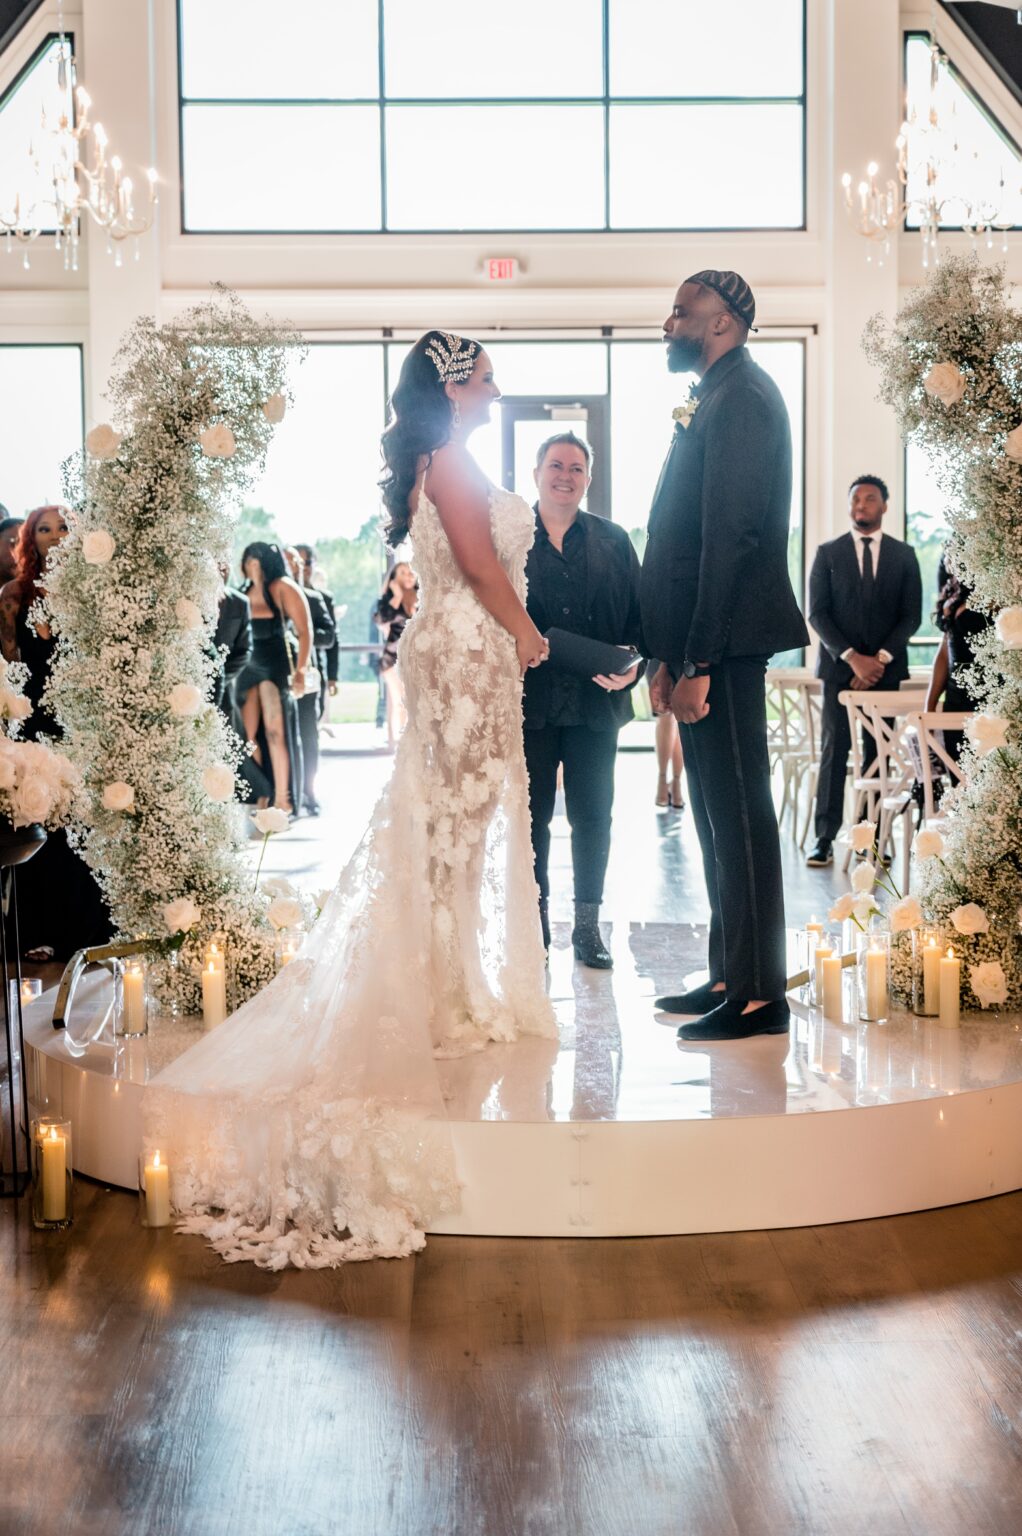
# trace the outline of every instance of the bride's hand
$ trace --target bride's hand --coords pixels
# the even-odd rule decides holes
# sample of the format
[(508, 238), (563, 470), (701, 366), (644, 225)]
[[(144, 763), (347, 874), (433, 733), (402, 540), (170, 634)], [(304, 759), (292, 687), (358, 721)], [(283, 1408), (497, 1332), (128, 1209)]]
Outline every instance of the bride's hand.
[(523, 677), (528, 668), (540, 665), (549, 656), (549, 643), (538, 630), (535, 625), (530, 625), (529, 630), (517, 638), (516, 647), (520, 669)]

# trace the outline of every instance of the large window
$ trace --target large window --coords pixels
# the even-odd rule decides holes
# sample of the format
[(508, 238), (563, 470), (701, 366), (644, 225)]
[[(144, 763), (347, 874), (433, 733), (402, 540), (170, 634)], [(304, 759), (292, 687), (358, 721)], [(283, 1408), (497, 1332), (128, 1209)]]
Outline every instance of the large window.
[(804, 225), (804, 0), (715, 0), (713, 7), (688, 0), (521, 0), (501, 16), (474, 0), (292, 0), (283, 28), (277, 0), (179, 0), (183, 227), (190, 232), (380, 232), (798, 228)]
[(0, 418), (0, 501), (10, 514), (19, 516), (36, 507), (63, 500), (62, 466), (65, 459), (81, 450), (83, 435), (83, 394), (82, 351), (78, 345), (38, 345), (0, 344), (0, 397), (5, 402)]
[(934, 617), (938, 587), (937, 582), (938, 567), (949, 532), (946, 514), (946, 499), (939, 487), (929, 458), (917, 444), (908, 440), (905, 449), (905, 494), (906, 536), (919, 558), (922, 579), (923, 607), (921, 628), (910, 642), (910, 660), (913, 665), (927, 665), (932, 662), (939, 639)]

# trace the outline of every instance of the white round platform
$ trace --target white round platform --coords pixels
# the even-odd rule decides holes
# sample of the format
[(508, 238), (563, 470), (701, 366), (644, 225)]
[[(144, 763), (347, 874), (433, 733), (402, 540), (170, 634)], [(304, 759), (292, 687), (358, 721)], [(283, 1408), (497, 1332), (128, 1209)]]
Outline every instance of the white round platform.
[[(1022, 1019), (1006, 1014), (968, 1015), (957, 1032), (902, 1014), (885, 1024), (829, 1024), (793, 994), (791, 1035), (695, 1048), (677, 1042), (675, 1021), (654, 1014), (653, 997), (678, 988), (699, 962), (703, 934), (687, 926), (647, 923), (614, 934), (615, 971), (601, 974), (573, 966), (564, 928), (555, 933), (550, 985), (562, 1031), (560, 1043), (529, 1039), (440, 1064), (463, 1189), (461, 1210), (435, 1224), (434, 1232), (522, 1236), (631, 1236), (813, 1225), (885, 1215), (978, 1199), (1022, 1187)], [(53, 992), (26, 1009), (26, 1050), (32, 1112), (59, 1113), (73, 1122), (75, 1169), (105, 1182), (134, 1188), (141, 1140), (141, 1100), (145, 1081), (200, 1036), (198, 1022), (160, 1020), (146, 1040), (114, 1042), (109, 1029), (109, 980), (96, 972), (81, 983), (68, 1032), (52, 1030)]]

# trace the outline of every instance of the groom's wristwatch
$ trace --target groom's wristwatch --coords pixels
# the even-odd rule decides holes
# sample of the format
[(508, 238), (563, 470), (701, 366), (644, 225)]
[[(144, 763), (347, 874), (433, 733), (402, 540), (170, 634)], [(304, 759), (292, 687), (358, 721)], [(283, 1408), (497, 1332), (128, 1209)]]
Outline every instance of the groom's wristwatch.
[(684, 661), (682, 669), (682, 675), (689, 679), (709, 676), (711, 669), (709, 664), (701, 664), (691, 661)]

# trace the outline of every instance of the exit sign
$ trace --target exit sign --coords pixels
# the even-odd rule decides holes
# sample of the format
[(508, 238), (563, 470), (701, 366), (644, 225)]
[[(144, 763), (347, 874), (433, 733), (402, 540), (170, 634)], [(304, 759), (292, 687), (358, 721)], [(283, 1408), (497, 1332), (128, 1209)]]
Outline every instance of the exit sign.
[(483, 273), (488, 281), (500, 283), (515, 281), (520, 274), (520, 265), (518, 259), (513, 256), (485, 258), (483, 262)]

